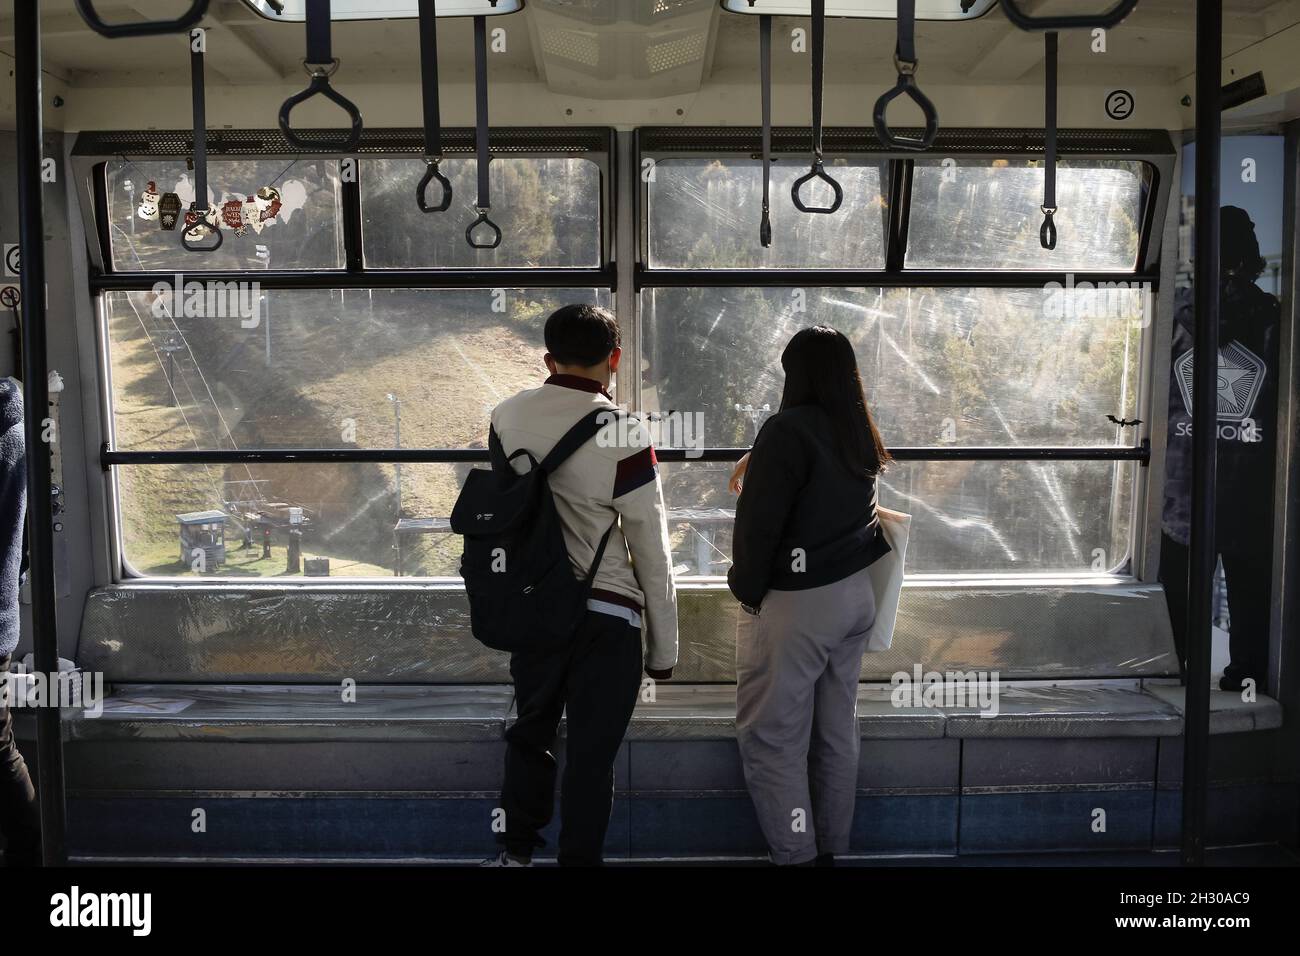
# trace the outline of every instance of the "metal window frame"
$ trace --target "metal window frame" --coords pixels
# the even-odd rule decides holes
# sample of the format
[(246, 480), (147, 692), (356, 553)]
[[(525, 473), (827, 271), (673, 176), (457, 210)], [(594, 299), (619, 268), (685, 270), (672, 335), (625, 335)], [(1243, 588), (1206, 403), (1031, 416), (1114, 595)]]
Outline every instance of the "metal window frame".
[[(592, 160), (600, 173), (598, 267), (525, 267), (494, 269), (418, 267), (395, 269), (365, 265), (361, 189), (365, 159), (418, 159), (424, 155), (422, 129), (382, 128), (364, 131), (357, 149), (346, 154), (294, 150), (279, 130), (214, 130), (209, 132), (208, 159), (357, 159), (356, 175), (349, 181), (340, 177), (342, 218), (339, 224), (344, 256), (343, 267), (294, 270), (196, 270), (134, 271), (114, 268), (107, 210), (106, 163), (118, 159), (150, 161), (187, 158), (193, 149), (191, 130), (91, 131), (79, 133), (72, 150), (72, 163), (86, 235), (97, 239), (89, 244), (91, 291), (148, 289), (155, 281), (170, 281), (178, 271), (209, 282), (255, 278), (266, 289), (440, 288), (553, 287), (585, 285), (615, 290), (613, 218), (615, 134), (611, 127), (494, 127), (489, 136), (493, 158), (575, 156)], [(465, 126), (443, 129), (443, 156), (473, 156), (474, 130)], [(298, 134), (309, 141), (330, 133), (313, 129)]]
[[(599, 268), (482, 269), (382, 268), (365, 266), (360, 197), (361, 164), (353, 181), (342, 183), (344, 267), (325, 270), (228, 270), (187, 273), (199, 280), (224, 282), (256, 279), (264, 289), (403, 289), (594, 288), (608, 291), (619, 309), (634, 369), (639, 355), (641, 290), (658, 287), (950, 287), (1037, 288), (1050, 281), (1143, 281), (1158, 289), (1160, 235), (1151, 226), (1164, 221), (1175, 159), (1172, 143), (1164, 131), (1140, 131), (1119, 137), (1111, 131), (1062, 131), (1062, 156), (1134, 159), (1151, 169), (1151, 188), (1143, 209), (1138, 266), (1131, 272), (1090, 272), (926, 270), (905, 269), (902, 249), (907, 235), (911, 176), (917, 154), (892, 153), (879, 146), (871, 129), (839, 128), (826, 131), (828, 153), (868, 157), (884, 161), (890, 198), (885, 270), (670, 270), (645, 267), (647, 184), (639, 173), (644, 158), (694, 154), (753, 156), (760, 132), (755, 128), (670, 128), (617, 133), (609, 128), (503, 128), (492, 130), (494, 154), (527, 156), (584, 155), (596, 161), (601, 173)], [(109, 361), (103, 294), (110, 291), (146, 291), (157, 281), (173, 281), (176, 271), (127, 272), (113, 270), (107, 222), (106, 165), (109, 158), (151, 159), (187, 156), (191, 134), (183, 130), (79, 134), (72, 156), (90, 248), (90, 287), (96, 301), (102, 354)], [(105, 378), (108, 436), (99, 458), (109, 484), (115, 524), (120, 520), (116, 467), (153, 464), (430, 463), (484, 463), (484, 451), (452, 448), (269, 448), (242, 450), (121, 451), (112, 442), (111, 383)], [(1145, 467), (1150, 461), (1150, 437), (1143, 433), (1132, 446), (905, 446), (890, 449), (899, 461), (1135, 461)], [(947, 130), (928, 153), (983, 158), (1032, 157), (1043, 148), (1041, 130)], [(227, 130), (213, 136), (212, 155), (231, 157), (337, 156), (327, 151), (305, 154), (290, 149), (278, 131)], [(367, 130), (355, 158), (417, 157), (422, 147), (420, 130)], [(740, 458), (746, 448), (660, 449), (663, 461), (728, 462)], [(806, 157), (810, 135), (806, 127), (774, 129), (774, 153)], [(641, 407), (639, 375), (619, 380), (617, 398), (635, 410)], [(1151, 325), (1147, 325), (1139, 352), (1139, 403), (1147, 388)], [(473, 151), (472, 129), (449, 130), (447, 153)], [(1146, 532), (1136, 513), (1131, 516), (1130, 562)], [(115, 543), (119, 568), (127, 568), (119, 529)], [(647, 147), (668, 146), (670, 151), (647, 152)]]
[[(880, 270), (824, 269), (673, 269), (648, 266), (649, 184), (643, 175), (635, 180), (636, 226), (634, 289), (638, 305), (637, 328), (640, 335), (640, 292), (656, 288), (873, 288), (1038, 288), (1053, 282), (1144, 282), (1159, 296), (1161, 236), (1175, 179), (1176, 150), (1165, 130), (1059, 130), (1059, 154), (1066, 159), (1120, 159), (1142, 163), (1148, 172), (1140, 218), (1137, 262), (1131, 271), (965, 270), (924, 270), (905, 267), (912, 180), (917, 159), (955, 157), (983, 159), (1042, 158), (1045, 144), (1042, 129), (942, 129), (932, 148), (919, 152), (892, 151), (883, 146), (872, 128), (833, 127), (823, 131), (826, 155), (883, 162), (882, 190), (889, 200), (885, 237), (885, 268)], [(1130, 511), (1128, 551), (1122, 566), (1135, 573), (1151, 530), (1142, 509), (1150, 485), (1151, 431), (1146, 417), (1133, 446), (890, 447), (897, 460), (1034, 461), (1106, 460), (1139, 462), (1147, 479), (1135, 475)], [(704, 156), (760, 159), (761, 131), (758, 127), (645, 127), (634, 131), (637, 169), (647, 161)], [(1134, 386), (1139, 411), (1149, 404), (1156, 305), (1143, 330), (1137, 355), (1138, 379)], [(772, 154), (805, 162), (811, 149), (811, 130), (806, 127), (777, 127), (772, 130)], [(693, 460), (735, 460), (745, 449), (711, 449)], [(657, 453), (663, 461), (675, 460), (667, 450)]]
[[(424, 132), (418, 129), (366, 129), (356, 151), (342, 155), (327, 150), (306, 153), (292, 149), (279, 130), (211, 130), (208, 153), (215, 159), (297, 158), (357, 159), (356, 175), (349, 182), (340, 177), (341, 204), (339, 230), (344, 266), (317, 270), (204, 270), (130, 271), (114, 269), (107, 206), (107, 163), (116, 159), (151, 161), (189, 157), (192, 145), (191, 130), (80, 132), (70, 154), (88, 248), (89, 282), (101, 361), (101, 402), (107, 438), (100, 455), (110, 509), (110, 535), (118, 581), (146, 577), (131, 567), (125, 554), (117, 467), (124, 465), (154, 463), (159, 456), (174, 464), (207, 464), (209, 455), (232, 455), (235, 463), (287, 463), (306, 460), (299, 449), (256, 449), (222, 453), (204, 449), (171, 453), (115, 451), (113, 401), (105, 293), (147, 291), (158, 282), (173, 282), (178, 272), (199, 282), (257, 281), (266, 290), (573, 288), (601, 290), (613, 298), (619, 293), (615, 262), (616, 131), (605, 127), (497, 127), (489, 132), (494, 156), (531, 157), (581, 156), (596, 164), (600, 179), (598, 218), (600, 263), (596, 268), (574, 267), (455, 269), (429, 267), (392, 269), (365, 265), (361, 197), (365, 159), (422, 157)], [(313, 460), (402, 463), (413, 450), (421, 462), (465, 461), (460, 449), (397, 450), (329, 449)], [(473, 155), (473, 128), (443, 129), (444, 155)], [(327, 137), (329, 130), (308, 130), (300, 134), (309, 139)]]

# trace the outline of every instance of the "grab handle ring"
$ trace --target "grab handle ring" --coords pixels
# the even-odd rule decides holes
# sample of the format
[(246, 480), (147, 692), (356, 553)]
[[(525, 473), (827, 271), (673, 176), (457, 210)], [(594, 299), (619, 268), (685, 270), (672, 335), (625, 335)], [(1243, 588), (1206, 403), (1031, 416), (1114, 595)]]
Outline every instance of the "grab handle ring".
[[(502, 233), (500, 229), (489, 217), (489, 209), (484, 207), (475, 207), (478, 214), (477, 218), (466, 228), (465, 235), (468, 244), (475, 249), (496, 249), (502, 241)], [(482, 243), (476, 241), (473, 234), (480, 225), (485, 225), (493, 232), (490, 242)]]
[[(818, 156), (814, 160), (809, 172), (796, 180), (792, 187), (792, 197), (793, 203), (798, 210), (805, 213), (832, 214), (838, 210), (843, 200), (843, 190), (840, 184), (825, 171), (822, 158)], [(834, 192), (834, 200), (830, 206), (810, 206), (804, 203), (799, 195), (803, 185), (815, 179), (819, 179), (829, 184)]]
[(1035, 17), (1027, 14), (1017, 6), (1015, 0), (1000, 0), (1003, 11), (1009, 21), (1022, 31), (1056, 31), (1072, 29), (1109, 29), (1116, 26), (1126, 18), (1137, 5), (1138, 0), (1120, 0), (1108, 11), (1098, 14), (1063, 15)]
[[(289, 144), (296, 150), (305, 151), (321, 150), (339, 152), (348, 152), (354, 150), (359, 142), (363, 126), (363, 121), (358, 107), (331, 86), (328, 79), (338, 70), (339, 60), (334, 59), (325, 64), (314, 64), (304, 60), (304, 67), (311, 78), (308, 87), (284, 100), (279, 112), (279, 125)], [(316, 95), (321, 95), (338, 105), (347, 113), (352, 125), (343, 139), (303, 140), (292, 128), (290, 122), (291, 111), (298, 105)]]
[[(212, 253), (221, 248), (224, 238), (219, 226), (214, 226), (206, 217), (213, 212), (212, 206), (206, 207), (200, 211), (197, 207), (197, 203), (191, 203), (190, 212), (197, 216), (197, 220), (191, 224), (184, 224), (181, 233), (181, 244), (186, 251), (201, 253)], [(209, 246), (197, 245), (188, 238), (191, 231), (206, 231), (217, 240), (214, 244)]]
[[(896, 56), (895, 61), (898, 71), (896, 85), (885, 91), (876, 101), (873, 112), (874, 128), (883, 145), (896, 150), (922, 151), (929, 148), (936, 138), (938, 127), (937, 112), (933, 103), (921, 90), (915, 81), (916, 61), (901, 61)], [(925, 122), (924, 131), (919, 139), (894, 134), (889, 126), (886, 117), (887, 108), (892, 101), (902, 95), (908, 96), (922, 111)]]
[[(417, 203), (420, 210), (425, 213), (445, 211), (449, 209), (452, 199), (452, 187), (450, 181), (440, 170), (440, 158), (434, 157), (426, 157), (426, 170), (417, 187)], [(440, 185), (442, 193), (441, 200), (436, 204), (430, 203), (427, 198), (428, 187), (435, 181)]]
[(87, 25), (98, 34), (112, 39), (121, 38), (151, 36), (185, 31), (196, 24), (206, 15), (210, 0), (193, 0), (188, 10), (178, 18), (168, 21), (161, 20), (115, 24), (106, 23), (99, 15), (90, 0), (76, 0), (76, 8)]

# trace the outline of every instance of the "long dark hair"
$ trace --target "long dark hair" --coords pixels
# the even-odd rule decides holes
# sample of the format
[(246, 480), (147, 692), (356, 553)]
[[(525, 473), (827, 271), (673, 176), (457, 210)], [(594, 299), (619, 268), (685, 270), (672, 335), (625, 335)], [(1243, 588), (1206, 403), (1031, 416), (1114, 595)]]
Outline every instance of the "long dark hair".
[(867, 405), (854, 351), (848, 339), (836, 330), (823, 325), (800, 330), (794, 335), (782, 353), (781, 363), (786, 375), (781, 410), (803, 405), (816, 405), (823, 409), (829, 417), (843, 461), (853, 474), (875, 477), (891, 459)]

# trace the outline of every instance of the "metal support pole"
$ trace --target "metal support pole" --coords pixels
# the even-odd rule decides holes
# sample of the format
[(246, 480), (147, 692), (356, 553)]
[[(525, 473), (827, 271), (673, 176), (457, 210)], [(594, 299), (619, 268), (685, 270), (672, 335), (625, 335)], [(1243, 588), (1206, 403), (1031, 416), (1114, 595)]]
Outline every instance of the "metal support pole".
[(1194, 314), (1192, 523), (1189, 571), (1187, 645), (1188, 660), (1184, 715), (1184, 749), (1181, 858), (1184, 865), (1198, 866), (1203, 863), (1208, 771), (1209, 713), (1213, 586), (1217, 554), (1215, 538), (1216, 466), (1218, 419), (1218, 364), (1220, 293), (1220, 196), (1222, 0), (1198, 0), (1196, 32), (1196, 108)]
[[(49, 409), (46, 327), (46, 294), (42, 192), (42, 116), (40, 6), (38, 0), (14, 0), (15, 98), (23, 348), (23, 372), (31, 594), (35, 668), (46, 675), (58, 674), (55, 582), (54, 578), (51, 482), (51, 448), (45, 433)], [(64, 781), (60, 710), (53, 699), (37, 710), (38, 751), (37, 786), (39, 794), (43, 861), (46, 866), (66, 865)]]

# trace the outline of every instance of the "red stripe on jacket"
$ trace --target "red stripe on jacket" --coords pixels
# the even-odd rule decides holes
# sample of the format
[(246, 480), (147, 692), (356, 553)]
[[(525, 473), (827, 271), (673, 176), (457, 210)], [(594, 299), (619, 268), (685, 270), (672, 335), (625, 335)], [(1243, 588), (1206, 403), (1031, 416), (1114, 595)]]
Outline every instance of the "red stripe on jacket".
[(648, 446), (619, 461), (617, 465), (612, 498), (618, 498), (646, 484), (654, 481), (657, 474), (657, 460), (653, 446)]

